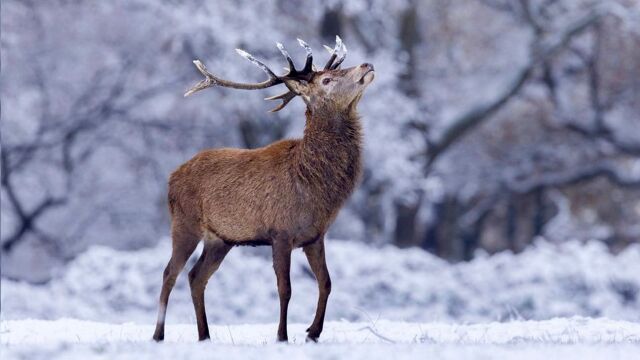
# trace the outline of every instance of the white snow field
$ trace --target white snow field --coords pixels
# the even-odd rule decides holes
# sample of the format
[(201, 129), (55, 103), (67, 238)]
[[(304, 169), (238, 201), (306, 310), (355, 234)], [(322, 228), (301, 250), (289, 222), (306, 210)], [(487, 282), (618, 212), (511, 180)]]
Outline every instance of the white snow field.
[(333, 285), (326, 316), (327, 322), (319, 344), (304, 344), (304, 331), (313, 318), (317, 299), (317, 286), (300, 251), (294, 253), (292, 265), (292, 298), (289, 309), (289, 344), (276, 344), (275, 339), (279, 306), (269, 249), (234, 248), (209, 282), (206, 297), (212, 342), (196, 343), (196, 326), (185, 271), (178, 280), (169, 303), (165, 344), (151, 342), (162, 272), (170, 253), (170, 245), (167, 239), (154, 248), (125, 252), (103, 247), (92, 248), (67, 265), (66, 271), (45, 285), (34, 285), (2, 278), (0, 338), (2, 359), (99, 358), (222, 358), (359, 359), (393, 358), (496, 359), (504, 358), (531, 359), (640, 359), (640, 246), (635, 245), (614, 256), (598, 242), (553, 244), (542, 240), (521, 254), (503, 253), (491, 256), (480, 254), (470, 263), (450, 264), (418, 249), (402, 250), (391, 247), (375, 248), (361, 244), (331, 240), (327, 244), (327, 257)]
[(252, 359), (387, 359), (391, 358), (494, 359), (508, 358), (531, 359), (633, 359), (640, 355), (640, 324), (602, 319), (566, 318), (541, 321), (520, 321), (466, 325), (435, 323), (414, 323), (379, 321), (362, 323), (328, 322), (319, 344), (304, 344), (304, 324), (289, 325), (290, 344), (275, 343), (276, 324), (211, 326), (212, 341), (197, 343), (196, 325), (168, 325), (165, 343), (157, 344), (150, 340), (154, 326), (126, 323), (121, 325), (66, 319), (52, 321), (40, 320), (15, 320), (2, 322), (0, 328), (3, 359), (15, 358), (32, 359), (78, 358), (169, 359), (203, 358)]
[[(367, 321), (371, 318), (416, 322), (486, 322), (519, 319), (536, 320), (574, 316), (597, 317), (640, 322), (640, 245), (631, 246), (614, 256), (600, 242), (552, 244), (542, 240), (519, 255), (505, 252), (491, 256), (481, 255), (469, 263), (450, 264), (420, 249), (374, 248), (362, 244), (328, 239), (327, 244), (327, 261), (333, 284), (327, 312), (327, 320)], [(3, 320), (31, 318), (44, 319), (72, 318), (117, 323), (133, 321), (142, 324), (155, 322), (162, 273), (170, 254), (170, 240), (164, 238), (157, 247), (133, 251), (119, 251), (104, 247), (93, 247), (70, 263), (62, 275), (42, 286), (2, 279), (2, 311), (0, 315)], [(269, 248), (254, 249), (241, 247), (232, 250), (208, 283), (206, 297), (209, 322), (216, 324), (270, 323), (276, 321), (279, 315), (276, 283)], [(312, 320), (317, 300), (317, 286), (301, 250), (295, 250), (292, 261), (292, 298), (289, 311), (290, 322), (306, 323)], [(167, 324), (196, 323), (186, 275), (198, 255), (198, 249), (179, 278), (170, 298)]]

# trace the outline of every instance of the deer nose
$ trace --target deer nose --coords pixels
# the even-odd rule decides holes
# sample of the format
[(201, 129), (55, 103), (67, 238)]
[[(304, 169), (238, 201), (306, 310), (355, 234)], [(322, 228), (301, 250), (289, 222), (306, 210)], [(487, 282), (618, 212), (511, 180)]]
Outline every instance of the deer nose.
[(362, 68), (367, 68), (369, 70), (374, 71), (374, 66), (372, 64), (368, 63), (363, 63), (363, 64), (359, 66)]

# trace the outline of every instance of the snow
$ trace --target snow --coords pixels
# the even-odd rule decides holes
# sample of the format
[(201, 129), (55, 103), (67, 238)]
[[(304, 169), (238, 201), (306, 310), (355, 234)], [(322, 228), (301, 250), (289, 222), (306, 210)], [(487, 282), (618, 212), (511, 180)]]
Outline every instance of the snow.
[[(359, 244), (327, 240), (327, 258), (333, 286), (326, 317), (330, 320), (366, 321), (371, 318), (405, 321), (487, 322), (514, 319), (545, 319), (570, 316), (606, 317), (619, 320), (640, 321), (639, 277), (640, 246), (632, 246), (618, 255), (611, 255), (603, 245), (598, 243), (553, 245), (543, 242), (518, 255), (506, 252), (489, 257), (480, 255), (475, 261), (453, 265), (420, 250), (400, 250), (390, 247), (374, 248)], [(69, 264), (64, 274), (46, 285), (38, 286), (2, 279), (2, 320), (26, 318), (55, 319), (67, 317), (110, 322), (136, 321), (142, 323), (155, 320), (162, 273), (170, 254), (169, 240), (164, 240), (158, 247), (131, 252), (123, 252), (104, 247), (94, 247)], [(278, 319), (278, 298), (268, 249), (237, 248), (232, 250), (208, 284), (206, 297), (209, 319), (214, 323), (266, 323)], [(302, 253), (296, 250), (293, 257), (292, 270), (293, 296), (289, 312), (290, 321), (303, 323), (312, 318), (316, 305), (317, 287)], [(192, 306), (184, 270), (172, 294), (168, 311), (168, 324), (194, 322)], [(195, 255), (186, 268), (193, 266)]]
[(413, 323), (382, 321), (362, 323), (336, 322), (327, 323), (319, 344), (304, 344), (304, 324), (289, 325), (290, 344), (275, 343), (276, 324), (246, 325), (211, 325), (212, 342), (196, 343), (196, 328), (194, 324), (168, 325), (164, 344), (153, 343), (150, 339), (153, 329), (153, 325), (137, 325), (132, 323), (112, 324), (66, 319), (54, 321), (32, 320), (4, 321), (0, 328), (4, 356), (19, 358), (127, 358), (183, 358), (200, 355), (231, 358), (259, 358), (264, 359), (288, 357), (297, 359), (312, 358), (332, 359), (348, 357), (358, 359), (393, 358), (412, 358), (430, 356), (441, 358), (516, 358), (523, 359), (543, 357), (593, 359), (631, 358), (640, 351), (640, 324), (602, 319), (572, 318), (541, 321), (521, 321), (468, 325), (459, 325), (439, 323)]
[(297, 38), (297, 40), (300, 46), (303, 47), (308, 57), (312, 56), (312, 50), (310, 46), (303, 40), (299, 38)]
[(323, 45), (328, 52), (333, 55), (334, 54), (338, 54), (339, 51), (342, 51), (344, 55), (342, 56), (346, 56), (347, 52), (347, 48), (346, 46), (340, 37), (341, 36), (336, 35), (335, 47), (332, 50), (329, 46)]
[[(605, 317), (618, 320), (640, 321), (640, 246), (634, 245), (614, 256), (600, 242), (552, 244), (542, 241), (520, 254), (505, 252), (490, 256), (480, 254), (469, 263), (450, 264), (422, 250), (387, 247), (376, 248), (361, 244), (327, 239), (327, 261), (333, 285), (327, 312), (327, 320), (367, 321), (371, 318), (419, 322), (480, 322), (522, 319), (539, 320), (570, 316)], [(68, 264), (66, 273), (41, 287), (2, 278), (2, 320), (33, 318), (50, 320), (67, 317), (110, 322), (134, 321), (144, 323), (155, 319), (163, 269), (170, 255), (170, 240), (164, 239), (157, 247), (134, 251), (119, 251), (104, 247), (94, 247)], [(206, 297), (209, 320), (213, 323), (269, 323), (278, 318), (278, 299), (269, 248), (241, 248), (232, 250), (209, 282)], [(289, 313), (290, 321), (305, 323), (313, 317), (317, 299), (317, 286), (302, 251), (294, 251), (292, 262), (292, 297)], [(171, 296), (168, 311), (168, 324), (194, 322), (193, 309), (184, 270)], [(195, 254), (185, 268), (190, 269), (196, 258)]]
[(284, 47), (284, 45), (282, 43), (278, 42), (276, 44), (277, 47), (285, 58), (288, 59), (290, 59), (291, 58), (289, 54)]
[(247, 52), (241, 49), (237, 48), (235, 50), (239, 55), (248, 60), (261, 69), (268, 75), (269, 75), (271, 78), (273, 74), (271, 70), (263, 63), (255, 58), (254, 56)]
[[(2, 306), (0, 332), (3, 358), (183, 358), (200, 355), (239, 358), (333, 358), (410, 358), (429, 356), (440, 358), (596, 358), (600, 359), (631, 358), (640, 351), (640, 280), (637, 276), (640, 264), (640, 246), (632, 246), (614, 256), (599, 242), (570, 242), (557, 245), (542, 240), (521, 254), (503, 253), (492, 256), (480, 254), (470, 263), (451, 264), (418, 249), (377, 248), (357, 243), (327, 239), (327, 256), (333, 284), (327, 312), (327, 322), (319, 345), (304, 344), (304, 331), (313, 318), (317, 297), (316, 284), (300, 251), (294, 253), (292, 264), (293, 295), (289, 310), (289, 346), (275, 343), (278, 301), (269, 250), (265, 248), (234, 248), (209, 283), (206, 296), (212, 343), (196, 344), (196, 326), (184, 271), (171, 296), (167, 316), (166, 344), (160, 345), (151, 342), (162, 270), (170, 254), (170, 242), (165, 238), (158, 247), (132, 251), (119, 251), (104, 247), (94, 247), (68, 264), (66, 272), (46, 285), (40, 286), (2, 279)], [(193, 266), (195, 255), (187, 266)]]

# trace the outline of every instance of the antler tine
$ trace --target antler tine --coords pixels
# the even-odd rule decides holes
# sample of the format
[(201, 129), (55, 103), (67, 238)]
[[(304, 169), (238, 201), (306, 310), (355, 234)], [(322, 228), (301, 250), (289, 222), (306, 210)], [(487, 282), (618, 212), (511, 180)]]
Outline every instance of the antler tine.
[(337, 69), (346, 58), (347, 54), (347, 49), (345, 44), (343, 42), (342, 44), (342, 49), (343, 53), (341, 57), (332, 65), (331, 69)]
[(197, 69), (206, 77), (202, 80), (192, 87), (186, 92), (185, 91), (184, 97), (190, 96), (194, 93), (202, 90), (216, 85), (215, 81), (215, 77), (210, 73), (208, 71), (202, 62), (198, 60), (194, 60), (193, 62)]
[(255, 65), (259, 67), (262, 70), (268, 75), (270, 79), (278, 79), (278, 78), (265, 64), (258, 60), (249, 53), (241, 49), (236, 49), (236, 52), (241, 56), (250, 61)]
[(326, 70), (330, 69), (337, 56), (337, 54), (331, 50), (330, 49), (331, 55), (329, 59), (325, 65), (324, 68), (324, 70)]
[(265, 98), (265, 100), (277, 100), (282, 99), (282, 103), (269, 111), (271, 112), (276, 112), (284, 108), (292, 99), (296, 97), (296, 94), (291, 91), (287, 91), (287, 92), (277, 95)]
[(235, 49), (239, 54), (263, 70), (268, 75), (269, 79), (259, 83), (242, 83), (226, 80), (218, 77), (209, 72), (200, 60), (194, 60), (193, 62), (196, 67), (205, 77), (205, 79), (199, 82), (187, 91), (184, 95), (185, 97), (202, 90), (210, 87), (217, 86), (247, 90), (254, 90), (267, 88), (282, 83), (282, 80), (277, 77), (265, 64), (258, 60), (250, 54), (240, 49)]
[(289, 67), (289, 73), (293, 73), (297, 72), (297, 71), (294, 64), (292, 59), (289, 54), (281, 43), (277, 42), (276, 45), (284, 57), (285, 57)]
[(313, 56), (311, 47), (304, 41), (298, 38), (299, 39), (297, 39), (301, 47), (302, 46), (305, 50), (307, 55), (305, 65), (302, 71), (302, 73), (309, 73), (313, 71)]
[[(292, 58), (281, 43), (276, 43), (277, 47), (285, 58), (289, 66), (288, 71), (284, 76), (277, 76), (270, 68), (250, 54), (240, 49), (236, 49), (237, 53), (257, 66), (266, 73), (269, 78), (263, 82), (257, 83), (242, 83), (226, 80), (218, 77), (207, 70), (203, 63), (198, 60), (194, 60), (195, 67), (204, 75), (205, 79), (200, 81), (186, 92), (184, 96), (188, 96), (194, 93), (210, 87), (217, 86), (249, 90), (262, 89), (266, 88), (289, 81), (303, 80), (310, 81), (316, 71), (317, 71), (313, 63), (313, 56), (311, 47), (301, 39), (298, 39), (299, 44), (305, 49), (307, 55), (304, 68), (300, 71), (296, 69)], [(265, 100), (282, 100), (281, 104), (270, 111), (275, 112), (280, 110), (286, 106), (298, 94), (290, 90), (282, 94), (266, 98)], [(341, 40), (337, 37), (336, 49), (333, 52), (334, 58), (338, 50), (343, 46)]]
[(331, 55), (329, 59), (325, 65), (324, 70), (328, 70), (333, 68), (332, 67), (333, 63), (337, 57), (338, 53), (343, 46), (343, 43), (341, 38), (337, 35), (336, 36), (336, 43), (334, 48), (332, 49), (327, 46), (324, 47), (329, 51)]

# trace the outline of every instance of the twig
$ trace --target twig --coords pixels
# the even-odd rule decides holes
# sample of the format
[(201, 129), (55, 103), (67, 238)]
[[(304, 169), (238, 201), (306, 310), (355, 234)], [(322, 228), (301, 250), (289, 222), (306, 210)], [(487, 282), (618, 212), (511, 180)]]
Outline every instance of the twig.
[(357, 331), (368, 330), (369, 330), (372, 334), (381, 339), (390, 343), (396, 344), (394, 343), (397, 343), (393, 340), (384, 336), (379, 333), (373, 328), (370, 326), (366, 326), (362, 328)]
[(235, 345), (235, 342), (230, 329), (229, 325), (226, 325), (227, 329), (231, 339), (232, 345)]

